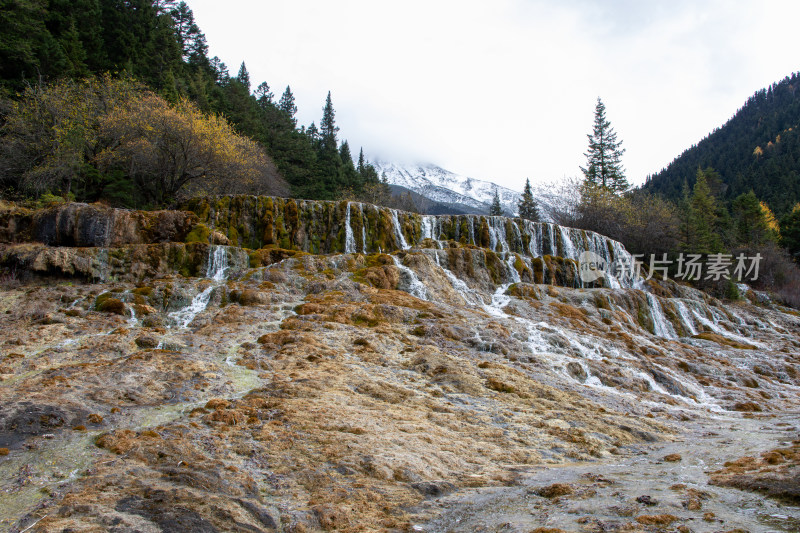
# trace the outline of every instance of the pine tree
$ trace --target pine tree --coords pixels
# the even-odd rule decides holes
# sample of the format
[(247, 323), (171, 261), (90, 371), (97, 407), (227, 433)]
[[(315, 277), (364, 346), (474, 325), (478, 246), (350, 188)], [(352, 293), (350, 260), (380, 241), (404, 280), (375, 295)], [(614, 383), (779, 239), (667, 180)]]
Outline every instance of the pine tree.
[(289, 116), (293, 124), (296, 124), (295, 114), (297, 113), (297, 107), (295, 104), (295, 100), (290, 88), (287, 84), (286, 88), (278, 103), (278, 108)]
[(621, 162), (621, 157), (626, 150), (621, 148), (622, 142), (617, 140), (617, 135), (610, 123), (606, 118), (605, 107), (600, 98), (598, 97), (595, 112), (593, 132), (587, 135), (589, 142), (589, 149), (584, 155), (587, 159), (587, 167), (580, 167), (585, 177), (585, 185), (605, 188), (617, 194), (626, 191), (630, 187), (624, 175), (624, 171)]
[(264, 107), (268, 104), (272, 104), (272, 102), (274, 95), (270, 90), (270, 88), (267, 82), (263, 82), (259, 84), (255, 91), (255, 96), (259, 104)]
[(365, 160), (363, 149), (363, 146), (360, 150), (357, 166), (357, 172), (363, 177), (364, 174)]
[(736, 244), (746, 246), (759, 246), (771, 242), (776, 242), (778, 238), (777, 225), (775, 218), (771, 211), (764, 203), (759, 201), (752, 189), (749, 193), (740, 195), (733, 201), (732, 206), (734, 217), (734, 225)]
[(344, 186), (353, 190), (359, 193), (362, 186), (359, 174), (354, 166), (348, 142), (344, 141), (341, 146), (339, 153), (343, 166), (342, 173), (343, 171)]
[(493, 200), (490, 208), (489, 215), (492, 216), (502, 216), (503, 212), (497, 188), (495, 188), (495, 192)]
[(529, 180), (526, 177), (526, 184), (522, 196), (518, 205), (519, 213), (519, 217), (526, 220), (535, 221), (539, 221), (540, 217), (537, 205), (533, 197)]
[(790, 254), (796, 261), (800, 261), (800, 203), (796, 203), (791, 211), (787, 212), (781, 220), (780, 229), (780, 244), (787, 249)]
[(323, 149), (336, 149), (337, 145), (338, 145), (337, 136), (339, 129), (335, 124), (335, 112), (332, 105), (331, 95), (330, 90), (327, 95), (326, 102), (323, 111), (323, 117), (320, 124), (320, 131)]
[(311, 140), (312, 144), (316, 146), (320, 140), (319, 131), (315, 123), (313, 121), (306, 130), (306, 134), (309, 138)]
[(718, 211), (715, 199), (707, 182), (704, 170), (698, 170), (696, 179), (689, 205), (689, 228), (690, 239), (687, 247), (689, 252), (693, 253), (706, 254), (716, 253), (722, 251), (722, 245), (720, 237), (716, 230), (718, 225), (717, 215)]
[(245, 62), (243, 61), (238, 72), (236, 80), (246, 88), (249, 94), (251, 83), (249, 74), (246, 68)]

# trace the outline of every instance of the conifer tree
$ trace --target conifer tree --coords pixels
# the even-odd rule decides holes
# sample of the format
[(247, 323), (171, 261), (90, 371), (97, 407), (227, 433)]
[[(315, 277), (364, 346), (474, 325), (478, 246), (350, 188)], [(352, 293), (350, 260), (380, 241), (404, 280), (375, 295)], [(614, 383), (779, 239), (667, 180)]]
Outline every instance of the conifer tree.
[(249, 74), (246, 68), (245, 62), (243, 61), (238, 72), (236, 79), (246, 88), (249, 94), (251, 82)]
[(323, 116), (320, 125), (320, 132), (323, 149), (336, 149), (338, 143), (337, 140), (337, 134), (339, 129), (335, 124), (335, 112), (332, 105), (331, 95), (330, 90), (327, 95), (326, 102), (323, 111)]
[(315, 123), (313, 121), (306, 130), (306, 134), (312, 142), (315, 146), (320, 140), (319, 131)]
[(259, 84), (255, 91), (255, 96), (259, 104), (264, 107), (268, 104), (272, 104), (272, 102), (274, 95), (270, 90), (270, 88), (267, 82), (263, 82)]
[(786, 213), (781, 220), (780, 227), (780, 242), (782, 246), (786, 248), (795, 261), (800, 261), (800, 203), (797, 203), (790, 212)]
[(598, 97), (595, 112), (593, 130), (591, 134), (587, 134), (589, 145), (588, 151), (584, 155), (587, 159), (587, 167), (580, 167), (585, 177), (584, 185), (595, 187), (602, 187), (618, 194), (625, 191), (630, 187), (624, 175), (624, 171), (621, 162), (621, 157), (626, 149), (621, 148), (622, 142), (617, 140), (617, 135), (610, 123), (606, 118), (605, 107), (600, 98)]
[(492, 216), (501, 216), (503, 213), (501, 205), (497, 188), (495, 188), (495, 192), (493, 200), (490, 208), (489, 215)]
[(361, 184), (360, 176), (354, 165), (348, 142), (344, 141), (341, 146), (339, 153), (343, 166), (342, 173), (343, 171), (344, 186), (349, 188), (357, 192), (360, 192)]
[(296, 124), (295, 114), (297, 113), (297, 107), (295, 104), (295, 99), (288, 84), (278, 103), (278, 108), (289, 116), (293, 124)]
[(539, 221), (540, 217), (537, 205), (533, 197), (529, 180), (526, 177), (526, 184), (522, 196), (518, 205), (519, 213), (519, 217), (526, 220), (535, 221)]
[(365, 160), (363, 149), (363, 146), (360, 150), (357, 166), (357, 172), (363, 177), (364, 172)]
[(716, 230), (718, 223), (716, 201), (707, 182), (705, 171), (698, 169), (696, 181), (693, 190), (689, 205), (689, 229), (690, 239), (687, 247), (689, 252), (703, 254), (716, 253), (722, 251), (722, 243), (719, 235)]

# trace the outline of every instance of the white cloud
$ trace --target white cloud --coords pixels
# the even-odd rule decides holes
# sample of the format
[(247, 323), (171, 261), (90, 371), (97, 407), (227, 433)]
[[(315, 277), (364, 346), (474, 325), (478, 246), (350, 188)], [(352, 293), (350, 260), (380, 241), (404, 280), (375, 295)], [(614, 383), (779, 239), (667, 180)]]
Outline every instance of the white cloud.
[(289, 83), (296, 95), (300, 123), (318, 122), (327, 91), (331, 90), (341, 136), (348, 139), (354, 152), (362, 145), (368, 154), (382, 154), (399, 159), (428, 160), (454, 171), (521, 189), (525, 178), (545, 182), (579, 173), (597, 95), (605, 101), (609, 118), (628, 151), (623, 159), (630, 181), (639, 183), (730, 117), (753, 92), (797, 70), (794, 24), (800, 14), (800, 3), (785, 1), (760, 2), (734, 1), (593, 1), (557, 2), (505, 0), (495, 2), (411, 0), (402, 2), (298, 0), (276, 2), (189, 0), (196, 19), (208, 39), (211, 54), (220, 56), (234, 74), (244, 59), (254, 84), (266, 80), (278, 96)]

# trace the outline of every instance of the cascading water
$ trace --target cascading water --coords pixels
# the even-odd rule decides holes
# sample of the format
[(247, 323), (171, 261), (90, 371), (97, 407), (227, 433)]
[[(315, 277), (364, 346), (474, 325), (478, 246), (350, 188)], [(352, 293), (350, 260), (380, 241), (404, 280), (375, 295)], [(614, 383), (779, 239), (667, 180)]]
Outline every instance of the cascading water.
[(413, 296), (423, 300), (428, 300), (429, 298), (427, 289), (412, 269), (402, 264), (402, 263), (397, 256), (392, 256), (394, 262), (397, 267), (405, 277), (408, 288), (407, 292)]
[(397, 210), (391, 210), (393, 227), (396, 236), (397, 242), (401, 249), (406, 250), (410, 248), (410, 246), (407, 242), (402, 232), (398, 218), (398, 214)]
[(576, 260), (578, 259), (578, 255), (576, 251), (575, 247), (570, 236), (569, 230), (563, 226), (559, 226), (559, 231), (563, 249), (563, 257), (566, 258)]
[(206, 275), (206, 277), (212, 280), (211, 284), (193, 298), (191, 303), (184, 308), (168, 314), (177, 327), (184, 329), (190, 324), (199, 313), (205, 310), (209, 302), (213, 289), (226, 279), (226, 273), (230, 267), (227, 260), (227, 255), (225, 247), (221, 246), (214, 246), (211, 250)]
[(654, 328), (654, 334), (660, 337), (668, 339), (678, 338), (671, 325), (666, 319), (658, 299), (652, 294), (648, 292), (646, 295)]
[(685, 327), (689, 332), (693, 336), (697, 334), (697, 331), (694, 326), (694, 322), (685, 303), (681, 301), (677, 301), (676, 304), (679, 314)]
[(550, 248), (550, 255), (554, 256), (558, 255), (558, 253), (554, 233), (554, 225), (549, 223), (547, 225), (549, 238)]
[(349, 254), (356, 253), (356, 243), (350, 221), (351, 217), (351, 203), (347, 202), (346, 208), (345, 221), (345, 253)]

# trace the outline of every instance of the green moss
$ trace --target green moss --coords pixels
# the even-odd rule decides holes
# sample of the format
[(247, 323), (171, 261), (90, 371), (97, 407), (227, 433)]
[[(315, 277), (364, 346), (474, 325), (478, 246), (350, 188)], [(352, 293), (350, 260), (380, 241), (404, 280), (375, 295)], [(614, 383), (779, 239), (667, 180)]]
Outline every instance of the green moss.
[(375, 327), (380, 324), (379, 320), (373, 317), (361, 314), (355, 314), (352, 319), (353, 324), (359, 326)]
[(394, 263), (392, 256), (384, 253), (378, 253), (376, 254), (370, 254), (365, 257), (365, 263), (367, 267), (374, 267), (388, 265), (393, 265)]
[(96, 304), (96, 310), (101, 312), (122, 315), (126, 315), (126, 308), (124, 304), (120, 299), (109, 297), (104, 299), (98, 304)]
[(545, 283), (544, 278), (544, 266), (545, 264), (542, 258), (537, 257), (532, 259), (531, 263), (533, 268), (533, 275), (534, 283), (540, 284)]
[(469, 243), (469, 229), (468, 222), (465, 216), (461, 221), (459, 228), (459, 242), (463, 244)]
[(502, 283), (503, 280), (501, 272), (502, 267), (501, 266), (502, 261), (500, 259), (494, 252), (490, 251), (486, 251), (485, 254), (486, 261), (486, 265), (493, 282), (496, 284)]
[(110, 292), (104, 292), (97, 296), (95, 300), (94, 308), (99, 311), (103, 303), (107, 300), (113, 298), (113, 294)]
[(491, 245), (490, 233), (488, 223), (485, 217), (480, 217), (479, 242), (474, 244), (487, 248)]
[(202, 243), (208, 243), (210, 239), (210, 229), (206, 225), (201, 223), (202, 224), (196, 224), (192, 229), (187, 235), (185, 239), (185, 243), (199, 242)]

